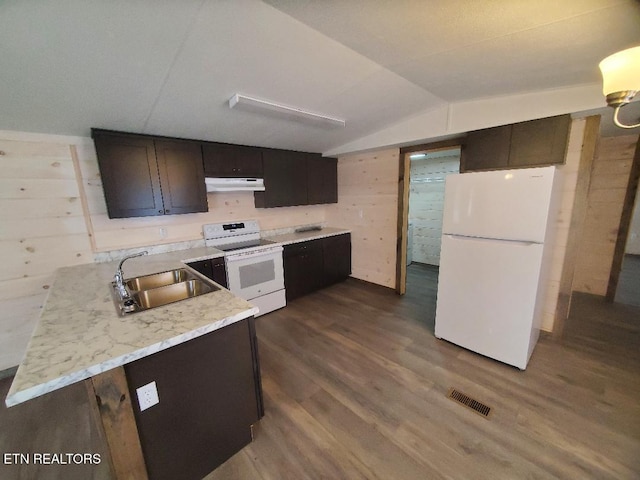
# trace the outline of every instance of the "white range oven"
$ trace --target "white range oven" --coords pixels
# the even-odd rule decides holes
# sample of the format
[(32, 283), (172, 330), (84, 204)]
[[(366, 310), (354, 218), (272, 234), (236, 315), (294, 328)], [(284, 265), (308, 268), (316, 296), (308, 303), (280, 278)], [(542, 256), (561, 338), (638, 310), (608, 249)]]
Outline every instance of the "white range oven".
[(228, 287), (231, 292), (247, 300), (259, 309), (258, 316), (286, 306), (282, 246), (260, 238), (260, 231), (257, 221), (253, 220), (239, 222), (211, 224), (202, 225), (206, 245), (216, 248), (225, 252), (225, 261), (227, 273)]

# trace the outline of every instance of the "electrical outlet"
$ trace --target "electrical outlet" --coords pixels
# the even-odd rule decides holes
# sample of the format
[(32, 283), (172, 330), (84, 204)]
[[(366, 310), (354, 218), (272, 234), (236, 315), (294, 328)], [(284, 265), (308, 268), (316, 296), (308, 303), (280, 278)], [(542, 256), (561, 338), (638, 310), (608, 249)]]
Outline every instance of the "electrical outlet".
[(155, 380), (150, 383), (136, 389), (140, 411), (143, 411), (159, 403), (159, 399)]

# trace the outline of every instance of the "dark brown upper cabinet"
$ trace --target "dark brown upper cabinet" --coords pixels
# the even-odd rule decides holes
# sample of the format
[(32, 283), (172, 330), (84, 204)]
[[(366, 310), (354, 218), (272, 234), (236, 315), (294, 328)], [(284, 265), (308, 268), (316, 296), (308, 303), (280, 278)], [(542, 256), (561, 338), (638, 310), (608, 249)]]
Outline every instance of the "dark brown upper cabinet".
[(286, 150), (264, 149), (263, 154), (263, 161), (265, 192), (254, 192), (255, 206), (259, 208), (306, 205), (308, 204), (307, 191), (308, 186), (307, 169), (307, 159), (311, 154)]
[(263, 160), (265, 192), (254, 192), (255, 204), (256, 208), (263, 208), (331, 203), (337, 203), (337, 160), (333, 158), (324, 158), (319, 154), (293, 151), (270, 149), (264, 149), (263, 154)]
[(337, 203), (338, 199), (337, 174), (337, 158), (327, 158), (314, 156), (307, 159), (307, 165), (308, 205), (316, 204)]
[(511, 138), (511, 125), (508, 125), (471, 132), (466, 137), (462, 151), (464, 170), (470, 171), (475, 170), (480, 170), (492, 168), (508, 168), (510, 142)]
[(247, 146), (207, 142), (202, 144), (205, 177), (234, 177), (263, 178), (262, 150), (260, 148)]
[(461, 171), (469, 171), (532, 167), (561, 164), (565, 163), (565, 158), (571, 121), (570, 115), (562, 115), (470, 132), (464, 142), (461, 159)]
[(509, 160), (509, 167), (523, 167), (542, 166), (558, 164), (564, 164), (571, 122), (571, 115), (563, 115), (514, 124), (511, 137), (511, 146)]
[(201, 149), (199, 142), (185, 140), (171, 139), (93, 129), (92, 134), (95, 144), (109, 218), (121, 218), (204, 212), (208, 210)]

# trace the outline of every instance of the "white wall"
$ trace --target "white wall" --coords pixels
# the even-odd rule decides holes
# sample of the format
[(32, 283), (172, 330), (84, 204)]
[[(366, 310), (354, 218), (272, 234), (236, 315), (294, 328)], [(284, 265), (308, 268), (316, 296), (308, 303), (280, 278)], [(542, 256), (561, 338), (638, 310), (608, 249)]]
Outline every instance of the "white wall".
[(601, 108), (606, 106), (600, 84), (590, 84), (521, 94), (497, 96), (482, 99), (456, 102), (412, 116), (374, 133), (324, 152), (328, 156), (333, 156), (385, 148), (421, 144), (452, 137), (467, 132), (502, 125), (552, 116)]
[(432, 265), (439, 265), (442, 230), (445, 179), (448, 174), (459, 172), (460, 164), (460, 149), (431, 153), (425, 159), (412, 159), (410, 170), (409, 221), (413, 226), (412, 245), (412, 261)]

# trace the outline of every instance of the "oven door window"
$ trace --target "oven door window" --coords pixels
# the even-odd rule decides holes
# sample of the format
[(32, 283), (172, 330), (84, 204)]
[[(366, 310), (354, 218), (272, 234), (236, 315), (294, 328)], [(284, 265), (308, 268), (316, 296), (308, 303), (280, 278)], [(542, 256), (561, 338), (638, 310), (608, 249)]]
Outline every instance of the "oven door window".
[(238, 270), (240, 283), (240, 288), (243, 289), (249, 288), (253, 286), (265, 283), (275, 280), (276, 276), (274, 262), (273, 258), (268, 260), (240, 266)]
[(228, 278), (229, 290), (238, 295), (246, 300), (250, 300), (254, 298), (284, 289), (284, 278), (282, 252), (280, 251), (255, 256), (253, 255), (248, 257), (240, 256), (230, 256), (226, 258), (227, 274)]

